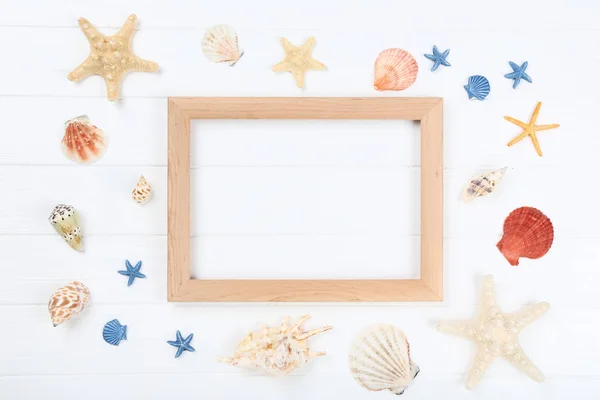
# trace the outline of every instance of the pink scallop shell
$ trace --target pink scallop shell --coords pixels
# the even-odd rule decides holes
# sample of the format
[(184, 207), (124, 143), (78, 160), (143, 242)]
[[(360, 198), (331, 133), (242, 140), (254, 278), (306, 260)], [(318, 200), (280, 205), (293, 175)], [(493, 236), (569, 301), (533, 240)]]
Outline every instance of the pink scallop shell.
[(381, 52), (375, 61), (374, 78), (374, 86), (376, 90), (404, 90), (411, 86), (416, 80), (418, 69), (417, 63), (413, 56), (405, 50), (397, 48), (391, 48)]

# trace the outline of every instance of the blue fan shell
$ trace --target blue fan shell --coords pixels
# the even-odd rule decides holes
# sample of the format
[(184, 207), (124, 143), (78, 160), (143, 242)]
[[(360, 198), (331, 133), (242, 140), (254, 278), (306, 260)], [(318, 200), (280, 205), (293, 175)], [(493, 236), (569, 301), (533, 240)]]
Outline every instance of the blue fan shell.
[(127, 325), (123, 326), (117, 319), (114, 319), (105, 324), (103, 331), (103, 337), (106, 342), (112, 345), (118, 346), (121, 340), (127, 340), (127, 336), (126, 333), (127, 329)]
[(483, 76), (479, 75), (475, 75), (468, 78), (468, 84), (463, 87), (467, 92), (470, 99), (475, 98), (481, 101), (487, 97), (490, 92), (490, 85), (488, 79)]

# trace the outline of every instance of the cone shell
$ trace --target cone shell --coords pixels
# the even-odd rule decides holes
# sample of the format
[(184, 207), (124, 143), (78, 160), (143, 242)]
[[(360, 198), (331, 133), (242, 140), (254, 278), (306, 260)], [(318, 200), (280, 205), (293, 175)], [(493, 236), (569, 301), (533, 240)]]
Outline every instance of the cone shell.
[(82, 232), (80, 226), (77, 212), (73, 206), (62, 204), (58, 204), (53, 210), (49, 218), (49, 221), (57, 232), (67, 243), (72, 248), (77, 251), (83, 251), (84, 249)]
[(143, 175), (141, 175), (135, 187), (132, 192), (132, 197), (135, 202), (139, 204), (143, 204), (147, 202), (151, 199), (152, 195), (152, 188), (147, 182)]
[(82, 282), (75, 281), (57, 290), (52, 296), (49, 301), (48, 308), (52, 322), (55, 327), (68, 320), (73, 316), (79, 314), (87, 304), (90, 295), (89, 290)]
[(243, 52), (239, 47), (237, 34), (234, 29), (226, 25), (217, 25), (208, 29), (202, 41), (202, 50), (205, 56), (211, 61), (218, 63), (225, 62), (232, 66), (236, 63), (243, 54)]
[(409, 344), (405, 335), (401, 330), (391, 325), (377, 324), (365, 328), (355, 339), (350, 349), (349, 356), (349, 366), (352, 374), (359, 385), (370, 391), (388, 390), (397, 395), (402, 394), (419, 372), (419, 368), (411, 361)]
[(90, 164), (100, 159), (106, 153), (107, 139), (102, 130), (91, 124), (87, 116), (80, 116), (65, 122), (65, 133), (61, 143), (61, 147), (64, 154), (69, 160), (82, 164)]
[(411, 86), (415, 81), (418, 73), (418, 66), (416, 61), (412, 55), (403, 49), (395, 48), (390, 48), (380, 53), (375, 62), (374, 79), (374, 86), (376, 90), (404, 90)]
[(515, 266), (519, 265), (519, 258), (522, 257), (533, 259), (537, 259), (545, 255), (551, 247), (554, 237), (554, 231), (552, 223), (548, 217), (539, 210), (532, 207), (521, 207), (511, 212), (504, 222), (504, 231), (502, 239), (498, 242), (497, 247), (511, 265)]
[(484, 196), (493, 192), (503, 177), (508, 167), (504, 167), (504, 168), (484, 173), (477, 176), (472, 179), (465, 190), (464, 199), (467, 203), (475, 198)]

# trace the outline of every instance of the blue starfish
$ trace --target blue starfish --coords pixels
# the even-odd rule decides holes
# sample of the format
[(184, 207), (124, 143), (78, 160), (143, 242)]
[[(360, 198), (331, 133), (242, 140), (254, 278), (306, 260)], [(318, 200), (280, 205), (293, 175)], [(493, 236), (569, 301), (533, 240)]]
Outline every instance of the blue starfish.
[(532, 80), (530, 77), (525, 71), (528, 66), (528, 61), (525, 62), (520, 66), (509, 60), (510, 65), (514, 72), (504, 75), (504, 77), (510, 79), (514, 79), (513, 89), (516, 89), (522, 79), (532, 84)]
[(178, 347), (177, 354), (176, 352), (175, 358), (178, 358), (185, 351), (195, 352), (195, 349), (189, 344), (193, 338), (193, 333), (184, 339), (183, 338), (179, 329), (176, 334), (177, 341), (167, 341), (168, 344), (175, 347)]
[(118, 272), (119, 274), (129, 276), (128, 282), (127, 286), (131, 286), (133, 283), (136, 277), (139, 278), (146, 278), (146, 276), (140, 272), (139, 272), (141, 268), (142, 264), (142, 261), (140, 261), (133, 267), (130, 262), (126, 259), (126, 270), (119, 270)]
[(448, 66), (452, 66), (451, 65), (446, 59), (446, 58), (449, 54), (450, 49), (445, 50), (443, 53), (440, 53), (436, 45), (434, 45), (433, 50), (433, 54), (425, 54), (424, 56), (428, 59), (434, 62), (433, 66), (431, 68), (432, 73), (433, 71), (437, 70), (440, 65)]

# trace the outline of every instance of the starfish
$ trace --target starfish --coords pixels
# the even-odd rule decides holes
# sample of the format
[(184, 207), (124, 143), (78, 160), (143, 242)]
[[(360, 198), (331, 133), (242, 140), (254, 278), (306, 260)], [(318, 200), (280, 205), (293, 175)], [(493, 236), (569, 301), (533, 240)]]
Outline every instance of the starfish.
[(433, 71), (437, 70), (440, 65), (448, 66), (452, 66), (451, 65), (446, 59), (446, 58), (449, 54), (450, 49), (445, 50), (443, 53), (440, 53), (436, 45), (434, 45), (433, 50), (433, 54), (425, 54), (424, 56), (428, 59), (434, 62), (433, 66), (431, 68), (432, 73)]
[(525, 71), (528, 66), (528, 61), (525, 62), (520, 66), (509, 60), (510, 65), (514, 72), (504, 75), (505, 78), (512, 79), (514, 80), (513, 89), (516, 89), (522, 79), (532, 84), (532, 80), (530, 77)]
[(146, 278), (146, 276), (140, 272), (139, 272), (141, 268), (142, 264), (142, 261), (140, 261), (133, 267), (130, 262), (126, 259), (126, 270), (119, 270), (118, 272), (119, 274), (129, 276), (128, 282), (127, 286), (131, 286), (136, 278)]
[(296, 46), (292, 44), (285, 38), (281, 38), (281, 42), (285, 52), (285, 59), (271, 68), (275, 72), (288, 71), (292, 73), (298, 87), (303, 89), (304, 85), (304, 76), (307, 70), (321, 70), (326, 68), (326, 66), (312, 57), (312, 50), (316, 42), (314, 37), (310, 37), (305, 43), (300, 46)]
[(80, 18), (78, 22), (80, 27), (90, 44), (90, 53), (87, 59), (68, 75), (68, 80), (77, 81), (92, 75), (99, 75), (105, 80), (108, 100), (112, 101), (118, 98), (122, 78), (129, 71), (148, 72), (155, 72), (158, 68), (158, 64), (138, 57), (132, 52), (131, 43), (137, 21), (137, 15), (131, 14), (119, 32), (112, 36), (106, 36), (102, 34), (85, 18)]
[(493, 277), (489, 275), (484, 277), (482, 289), (481, 308), (478, 318), (471, 320), (439, 323), (438, 331), (463, 337), (473, 341), (477, 344), (475, 359), (467, 378), (466, 385), (467, 389), (473, 389), (477, 384), (490, 364), (498, 357), (503, 357), (536, 382), (540, 382), (544, 380), (543, 374), (525, 354), (518, 341), (518, 336), (522, 329), (546, 312), (550, 306), (547, 302), (542, 302), (531, 305), (516, 313), (508, 314), (501, 312), (496, 304), (493, 285)]
[(537, 138), (536, 132), (539, 131), (548, 130), (556, 128), (560, 126), (559, 124), (535, 125), (536, 120), (538, 116), (542, 103), (539, 101), (528, 124), (508, 116), (503, 117), (508, 121), (524, 129), (520, 134), (511, 140), (508, 144), (509, 147), (520, 141), (525, 137), (530, 136), (537, 152), (539, 156), (542, 156), (542, 152)]
[(195, 352), (195, 349), (189, 344), (193, 338), (193, 333), (187, 336), (184, 340), (179, 329), (176, 334), (176, 341), (167, 341), (168, 344), (175, 347), (179, 347), (174, 358), (179, 358), (184, 351)]

